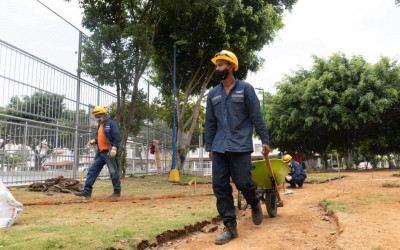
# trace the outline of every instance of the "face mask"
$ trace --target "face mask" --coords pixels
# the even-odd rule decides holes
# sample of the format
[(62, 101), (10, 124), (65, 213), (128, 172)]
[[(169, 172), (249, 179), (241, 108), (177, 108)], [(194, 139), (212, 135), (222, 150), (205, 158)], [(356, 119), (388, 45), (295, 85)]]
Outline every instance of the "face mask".
[(106, 120), (103, 118), (104, 117), (97, 119), (98, 123), (102, 123)]
[(215, 75), (216, 75), (218, 79), (223, 80), (225, 80), (229, 74), (229, 70), (227, 69), (223, 70), (217, 70), (215, 71)]

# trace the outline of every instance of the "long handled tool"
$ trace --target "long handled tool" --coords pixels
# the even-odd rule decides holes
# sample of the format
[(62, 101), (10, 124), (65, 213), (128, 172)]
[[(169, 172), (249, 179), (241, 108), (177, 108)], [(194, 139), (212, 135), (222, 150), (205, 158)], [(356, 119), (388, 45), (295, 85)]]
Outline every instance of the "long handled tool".
[(272, 168), (268, 154), (265, 154), (264, 157), (266, 162), (267, 168), (271, 177), (275, 181), (273, 181), (277, 194), (278, 201), (277, 203), (278, 207), (283, 207), (283, 201), (280, 196), (278, 188), (274, 174)]

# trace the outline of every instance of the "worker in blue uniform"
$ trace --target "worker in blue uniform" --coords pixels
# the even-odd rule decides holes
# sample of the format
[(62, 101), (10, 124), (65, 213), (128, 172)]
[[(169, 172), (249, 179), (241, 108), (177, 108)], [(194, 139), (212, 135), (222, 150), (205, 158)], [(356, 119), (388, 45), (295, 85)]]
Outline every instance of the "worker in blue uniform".
[(291, 169), (290, 173), (285, 177), (285, 181), (290, 184), (289, 188), (302, 188), (304, 182), (307, 177), (307, 176), (303, 168), (297, 161), (293, 160), (291, 155), (287, 154), (284, 157), (284, 161)]
[(230, 180), (231, 177), (238, 190), (240, 190), (249, 205), (251, 206), (253, 223), (257, 225), (261, 224), (263, 217), (259, 196), (256, 192), (256, 184), (252, 181), (251, 168), (251, 154), (253, 151), (253, 145), (252, 140), (254, 127), (262, 142), (262, 153), (267, 156), (270, 151), (268, 131), (260, 111), (260, 104), (254, 89), (250, 84), (240, 80), (234, 76), (234, 71), (238, 71), (239, 65), (238, 60), (235, 54), (225, 49), (218, 53), (211, 60), (215, 65), (215, 75), (222, 82), (208, 92), (206, 111), (205, 134), (205, 145), (210, 157), (212, 160), (212, 177), (214, 193), (217, 199), (217, 209), (222, 219), (225, 226), (225, 231), (216, 237), (214, 243), (219, 245), (227, 243), (232, 239), (238, 237), (235, 211)]

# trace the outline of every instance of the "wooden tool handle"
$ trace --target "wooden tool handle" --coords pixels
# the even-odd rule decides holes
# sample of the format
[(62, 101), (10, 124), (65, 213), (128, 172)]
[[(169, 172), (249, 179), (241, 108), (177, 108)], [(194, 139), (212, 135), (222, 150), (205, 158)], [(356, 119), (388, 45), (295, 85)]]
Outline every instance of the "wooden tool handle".
[(283, 203), (281, 199), (275, 177), (273, 171), (268, 154), (265, 154), (264, 157), (266, 162), (267, 168), (269, 172), (271, 177), (274, 179), (274, 183), (277, 194), (278, 199), (278, 203), (282, 203), (283, 206)]

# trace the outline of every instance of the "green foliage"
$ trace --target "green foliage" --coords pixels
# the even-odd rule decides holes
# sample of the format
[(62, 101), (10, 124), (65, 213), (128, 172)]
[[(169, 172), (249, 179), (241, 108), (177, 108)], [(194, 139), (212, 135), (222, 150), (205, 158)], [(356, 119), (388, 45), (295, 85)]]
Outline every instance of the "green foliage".
[[(302, 69), (287, 77), (278, 85), (278, 92), (267, 105), (268, 117), (267, 121), (272, 139), (272, 146), (291, 152), (297, 151), (309, 154), (318, 152), (322, 154), (333, 149), (347, 155), (346, 161), (347, 165), (351, 165), (352, 150), (358, 149), (364, 153), (387, 152), (394, 149), (388, 147), (387, 138), (385, 134), (387, 127), (381, 128), (385, 120), (382, 115), (399, 102), (399, 78), (400, 67), (386, 58), (382, 58), (376, 65), (369, 64), (360, 55), (347, 58), (342, 54), (334, 54), (327, 59), (314, 57), (314, 64), (311, 70)], [(389, 125), (395, 127), (400, 124), (397, 123)]]
[[(245, 78), (249, 70), (256, 71), (263, 61), (255, 54), (266, 44), (273, 41), (276, 32), (283, 27), (282, 20), (283, 11), (291, 8), (296, 0), (278, 1), (260, 1), (202, 0), (191, 2), (184, 0), (171, 1), (163, 7), (165, 15), (159, 24), (159, 28), (154, 43), (153, 67), (154, 71), (153, 81), (164, 96), (165, 103), (169, 103), (170, 98), (173, 94), (173, 73), (174, 45), (176, 45), (176, 81), (178, 101), (177, 116), (177, 153), (186, 156), (194, 131), (197, 127), (200, 105), (208, 85), (214, 86), (220, 82), (213, 79), (214, 66), (210, 60), (215, 54), (223, 49), (228, 49), (234, 52), (239, 60), (239, 71), (235, 74), (240, 78)], [(184, 142), (180, 139), (185, 131), (188, 135)], [(177, 46), (176, 41), (184, 41)], [(197, 100), (197, 103), (192, 105), (192, 100)], [(180, 93), (184, 93), (183, 100)], [(187, 118), (193, 116), (193, 120)]]
[[(145, 125), (145, 121), (148, 119), (150, 121), (154, 120), (155, 116), (154, 112), (152, 107), (147, 107), (147, 96), (141, 89), (138, 93), (138, 96), (136, 106), (136, 111), (135, 118), (132, 122), (131, 127), (131, 131), (130, 136), (135, 137), (140, 133), (141, 128)], [(109, 106), (109, 110), (108, 117), (111, 119), (115, 120), (117, 115), (117, 103), (114, 103)], [(123, 115), (127, 116), (129, 112), (129, 110), (130, 102), (125, 102), (125, 107), (121, 110), (124, 110), (125, 114)]]
[[(141, 105), (137, 106), (137, 102), (140, 98), (138, 84), (142, 76), (148, 68), (153, 50), (153, 43), (159, 23), (163, 16), (160, 7), (166, 2), (162, 0), (156, 1), (130, 1), (126, 0), (114, 1), (80, 0), (80, 5), (84, 11), (83, 26), (92, 32), (90, 39), (85, 39), (82, 50), (83, 54), (83, 59), (80, 66), (80, 70), (91, 76), (102, 85), (115, 86), (117, 95), (117, 103), (115, 106), (115, 120), (119, 123), (122, 134), (122, 140), (121, 149), (123, 156), (126, 149), (126, 141), (131, 134), (137, 132), (142, 120), (139, 113), (139, 119), (136, 118), (138, 108), (140, 113)], [(121, 166), (125, 170), (124, 160)]]
[[(200, 0), (190, 4), (187, 0), (178, 0), (165, 7), (165, 15), (160, 24), (160, 28), (154, 43), (155, 51), (153, 59), (156, 75), (155, 84), (161, 88), (164, 93), (172, 94), (173, 45), (176, 41), (181, 40), (187, 43), (177, 46), (177, 85), (179, 89), (186, 90), (190, 85), (193, 89), (189, 94), (198, 94), (201, 88), (201, 82), (208, 81), (214, 67), (210, 60), (217, 52), (223, 49), (232, 50), (237, 56), (239, 60), (239, 70), (236, 75), (241, 78), (245, 78), (249, 70), (256, 71), (263, 61), (256, 55), (256, 51), (261, 50), (265, 44), (272, 42), (277, 31), (283, 27), (282, 20), (283, 11), (291, 8), (296, 1), (292, 0), (284, 1), (256, 1)], [(212, 80), (212, 86), (220, 82), (216, 80)], [(195, 86), (189, 84), (194, 81)]]
[[(49, 122), (53, 121), (56, 119), (60, 119), (63, 117), (63, 113), (65, 109), (64, 96), (45, 92), (36, 92), (30, 96), (23, 96), (22, 99), (17, 96), (11, 97), (10, 102), (8, 105), (9, 110), (8, 113), (10, 115), (38, 121)], [(18, 112), (10, 111), (13, 110), (18, 111)]]
[[(156, 110), (156, 114), (158, 118), (159, 118), (167, 123), (168, 127), (172, 129), (173, 125), (173, 97), (165, 95), (162, 99), (155, 99), (155, 103), (158, 107)], [(192, 117), (197, 103), (193, 101), (189, 101), (186, 105), (187, 112), (185, 112), (183, 121), (185, 123), (189, 121)], [(205, 107), (200, 105), (199, 112), (199, 117), (197, 122), (204, 124), (205, 120)], [(180, 105), (180, 109), (182, 109), (185, 96), (183, 93), (180, 93), (177, 103), (177, 105)], [(183, 132), (188, 132), (189, 127), (186, 126)], [(195, 127), (197, 132), (202, 132), (204, 131), (199, 131), (199, 127)]]
[(18, 166), (19, 162), (20, 163), (24, 161), (22, 160), (29, 161), (31, 156), (31, 152), (27, 150), (21, 149), (18, 150), (15, 150), (15, 152), (11, 153), (10, 152), (1, 150), (0, 153), (0, 162), (4, 163), (4, 165), (7, 165), (8, 169), (8, 171), (11, 171)]

